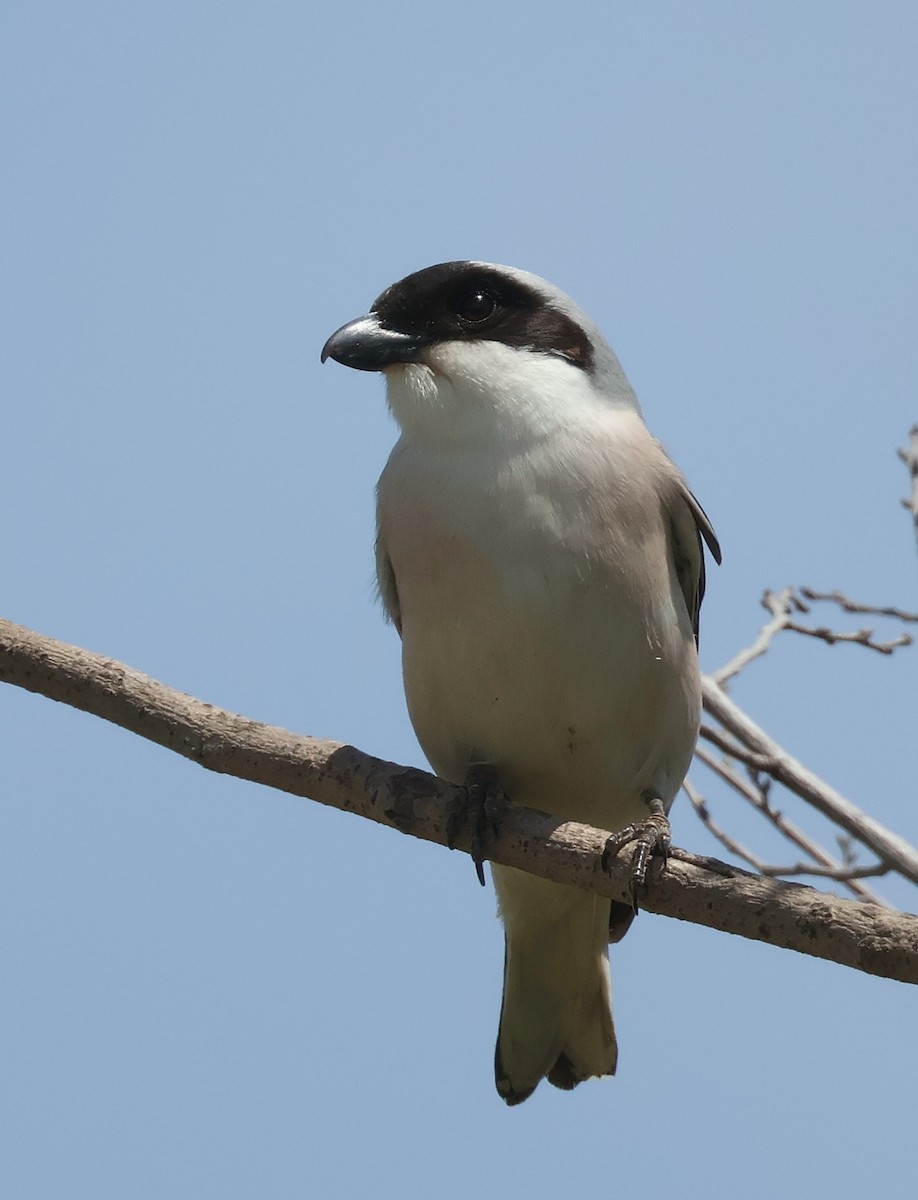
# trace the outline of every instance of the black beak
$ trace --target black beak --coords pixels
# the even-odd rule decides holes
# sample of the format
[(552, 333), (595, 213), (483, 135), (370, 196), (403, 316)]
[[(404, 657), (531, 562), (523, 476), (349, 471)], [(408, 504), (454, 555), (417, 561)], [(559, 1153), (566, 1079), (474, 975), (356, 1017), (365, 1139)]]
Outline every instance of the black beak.
[(346, 324), (332, 334), (323, 347), (321, 358), (323, 363), (330, 357), (340, 364), (361, 370), (380, 371), (393, 364), (415, 362), (420, 351), (430, 342), (424, 334), (411, 334), (384, 328), (374, 312)]

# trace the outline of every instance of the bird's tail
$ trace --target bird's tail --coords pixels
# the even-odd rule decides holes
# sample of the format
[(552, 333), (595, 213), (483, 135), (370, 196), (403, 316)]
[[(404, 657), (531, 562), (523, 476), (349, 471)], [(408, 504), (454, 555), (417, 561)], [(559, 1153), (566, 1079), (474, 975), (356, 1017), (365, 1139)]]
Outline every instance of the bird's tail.
[(568, 1090), (589, 1077), (615, 1073), (617, 1048), (612, 1016), (608, 953), (610, 902), (595, 894), (541, 880), (517, 870), (491, 864), (506, 933), (503, 1001), (495, 1057), (495, 1078), (498, 1092), (510, 1106), (524, 1101), (545, 1075), (556, 1086)]

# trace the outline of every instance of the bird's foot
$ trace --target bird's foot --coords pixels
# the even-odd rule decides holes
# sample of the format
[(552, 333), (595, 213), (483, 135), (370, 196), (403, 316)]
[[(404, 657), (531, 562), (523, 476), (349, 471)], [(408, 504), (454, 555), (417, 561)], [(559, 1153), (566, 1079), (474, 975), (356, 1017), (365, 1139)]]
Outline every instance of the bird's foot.
[(447, 843), (450, 849), (454, 849), (462, 832), (471, 828), (471, 841), (470, 850), (479, 882), (485, 886), (483, 863), (488, 841), (498, 833), (502, 812), (508, 801), (499, 785), (495, 768), (489, 763), (471, 763), (468, 769), (465, 782), (451, 808), (447, 824)]
[[(605, 843), (601, 861), (604, 870), (608, 870), (611, 861), (625, 846), (635, 843), (631, 858), (630, 894), (633, 913), (637, 913), (640, 894), (646, 881), (649, 863), (652, 856), (661, 856), (665, 867), (671, 844), (671, 827), (661, 799), (653, 794), (644, 798), (650, 811), (647, 817), (610, 836)], [(623, 936), (627, 929), (626, 924), (615, 940)]]

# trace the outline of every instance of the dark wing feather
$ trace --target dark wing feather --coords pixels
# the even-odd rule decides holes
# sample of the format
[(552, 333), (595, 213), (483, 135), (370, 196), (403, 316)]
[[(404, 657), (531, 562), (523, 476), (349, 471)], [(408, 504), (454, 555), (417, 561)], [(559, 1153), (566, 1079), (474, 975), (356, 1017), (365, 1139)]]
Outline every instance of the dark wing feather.
[(687, 485), (682, 482), (674, 511), (671, 515), (671, 539), (675, 570), (691, 621), (696, 643), (698, 645), (700, 609), (705, 590), (706, 575), (702, 539), (707, 546), (715, 562), (720, 566), (722, 559), (720, 546), (709, 519)]

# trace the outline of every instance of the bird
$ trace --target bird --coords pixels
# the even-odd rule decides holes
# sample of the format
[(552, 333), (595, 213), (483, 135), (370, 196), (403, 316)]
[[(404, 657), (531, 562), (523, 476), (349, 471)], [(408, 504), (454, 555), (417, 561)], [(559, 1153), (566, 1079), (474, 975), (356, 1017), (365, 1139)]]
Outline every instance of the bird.
[[(705, 588), (704, 542), (718, 565), (722, 554), (713, 528), (680, 471), (646, 427), (637, 398), (601, 329), (562, 290), (531, 272), (487, 262), (460, 259), (424, 268), (385, 288), (366, 315), (346, 323), (327, 339), (321, 358), (385, 376), (387, 401), (400, 433), (377, 486), (376, 570), (382, 606), (401, 636), (404, 685), (409, 714), (421, 747), (435, 771), (477, 803), (475, 852), (478, 867), (499, 798), (622, 834), (615, 845), (636, 837), (642, 853), (668, 848), (668, 811), (686, 775), (697, 738), (701, 703), (697, 648), (699, 612)], [(543, 1078), (567, 1091), (588, 1078), (615, 1074), (618, 1050), (612, 1013), (608, 945), (626, 931), (632, 913), (621, 903), (492, 862), (491, 870), (505, 935), (504, 980), (494, 1064), (496, 1092), (511, 1107), (527, 1099)]]

